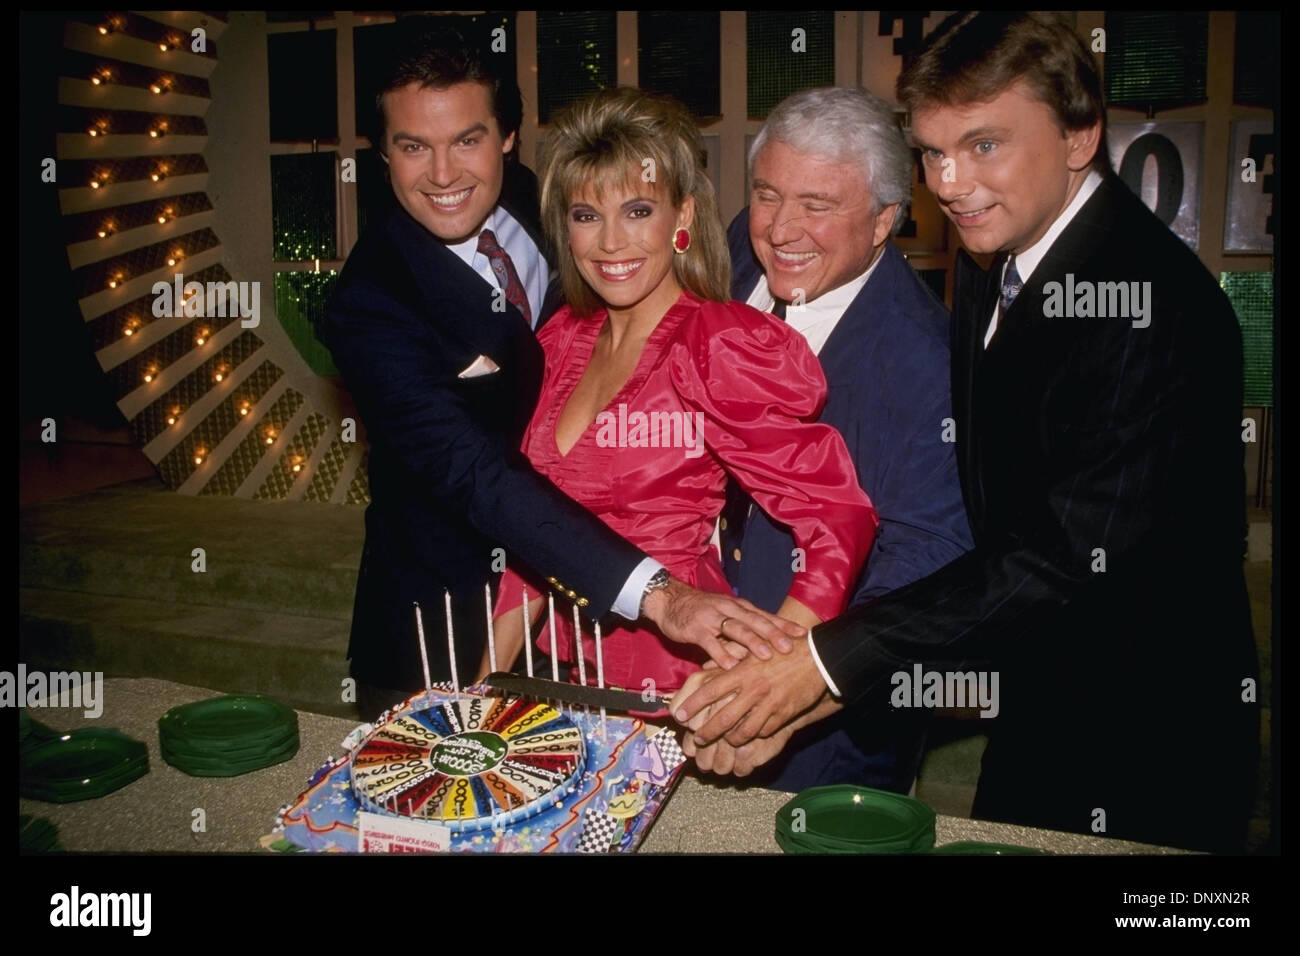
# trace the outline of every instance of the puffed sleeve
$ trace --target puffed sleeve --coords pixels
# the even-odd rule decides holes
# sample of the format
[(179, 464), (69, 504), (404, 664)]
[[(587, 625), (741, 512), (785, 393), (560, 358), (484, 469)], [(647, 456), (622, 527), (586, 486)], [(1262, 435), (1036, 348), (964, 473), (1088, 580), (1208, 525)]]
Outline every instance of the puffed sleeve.
[(766, 514), (790, 528), (801, 553), (790, 556), (796, 572), (789, 594), (826, 621), (842, 612), (872, 545), (878, 523), (877, 513), (857, 480), (855, 466), (838, 430), (815, 421), (826, 399), (827, 385), (820, 364), (803, 337), (775, 318), (743, 304), (706, 302), (674, 337), (669, 362), (673, 385), (689, 410), (701, 412), (705, 445)]

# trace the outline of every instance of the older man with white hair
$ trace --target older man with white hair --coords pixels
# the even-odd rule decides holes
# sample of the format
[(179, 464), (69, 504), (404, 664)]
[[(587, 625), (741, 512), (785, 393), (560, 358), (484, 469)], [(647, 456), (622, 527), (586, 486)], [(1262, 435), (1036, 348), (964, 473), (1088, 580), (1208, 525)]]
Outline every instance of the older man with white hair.
[[(830, 389), (820, 420), (839, 429), (855, 461), (859, 481), (876, 506), (881, 521), (874, 547), (851, 601), (853, 607), (926, 576), (964, 553), (973, 544), (962, 498), (950, 429), (950, 365), (948, 313), (889, 240), (903, 225), (911, 198), (912, 158), (890, 105), (863, 89), (834, 87), (803, 91), (782, 101), (771, 113), (750, 149), (751, 201), (729, 227), (735, 298), (780, 316), (804, 335), (819, 357)], [(849, 782), (906, 792), (912, 785), (921, 757), (925, 723), (906, 710), (869, 727), (832, 717), (797, 733), (779, 759), (759, 770), (764, 785), (796, 791), (814, 785)], [(791, 535), (733, 488), (721, 531), (726, 572), (738, 595), (773, 611), (808, 557), (799, 555)], [(700, 768), (743, 773), (728, 748), (697, 753)]]

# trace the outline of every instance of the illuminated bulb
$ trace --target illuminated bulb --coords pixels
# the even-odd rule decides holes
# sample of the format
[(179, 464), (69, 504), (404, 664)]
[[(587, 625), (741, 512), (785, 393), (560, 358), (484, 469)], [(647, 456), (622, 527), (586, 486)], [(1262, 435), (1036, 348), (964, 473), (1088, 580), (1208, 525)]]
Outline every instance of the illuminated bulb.
[(98, 28), (98, 32), (102, 35), (107, 35), (110, 31), (109, 26), (100, 24)]
[(199, 345), (203, 345), (209, 333), (209, 330), (203, 328), (198, 334), (196, 338), (196, 343)]
[(176, 260), (174, 256), (167, 258), (167, 263), (169, 266), (173, 266), (176, 264)]
[(214, 376), (215, 381), (219, 382), (223, 380), (224, 376), (224, 372), (218, 370)]
[(144, 381), (147, 383), (151, 382), (153, 378), (153, 374), (151, 370), (150, 372), (145, 373), (144, 377)]
[(194, 460), (196, 466), (201, 464), (203, 460), (203, 454), (201, 450), (196, 453)]
[(99, 133), (98, 129), (92, 128), (87, 131), (89, 136), (94, 137), (98, 137)]
[(151, 138), (156, 138), (159, 136), (159, 132), (155, 129), (151, 129), (149, 133)]
[(102, 81), (99, 76), (94, 76), (90, 79), (93, 85), (100, 85)]
[(265, 440), (267, 445), (273, 444), (275, 436), (275, 431), (272, 429), (268, 429), (265, 434), (266, 434)]
[(155, 94), (162, 94), (162, 88), (159, 84), (155, 83), (150, 86), (151, 91)]
[(169, 49), (169, 45), (164, 42), (159, 44), (159, 47), (162, 52), (167, 52)]
[(249, 404), (245, 403), (240, 407), (239, 412), (241, 416), (245, 416), (250, 412)]
[(110, 280), (108, 284), (110, 289), (115, 289), (119, 283), (120, 280), (119, 277), (115, 277)]
[(98, 238), (102, 239), (107, 237), (108, 232), (104, 229), (100, 229), (97, 233)]
[(100, 188), (101, 183), (97, 180), (92, 180), (89, 184), (91, 189), (96, 189)]
[(128, 325), (124, 330), (124, 335), (129, 336), (134, 335), (134, 328)]
[(173, 415), (169, 415), (167, 418), (167, 425), (174, 425), (176, 421), (176, 417)]
[(158, 218), (158, 224), (165, 224), (167, 220), (165, 216), (161, 215)]
[(151, 181), (158, 182), (162, 178), (160, 173), (155, 172), (151, 174)]

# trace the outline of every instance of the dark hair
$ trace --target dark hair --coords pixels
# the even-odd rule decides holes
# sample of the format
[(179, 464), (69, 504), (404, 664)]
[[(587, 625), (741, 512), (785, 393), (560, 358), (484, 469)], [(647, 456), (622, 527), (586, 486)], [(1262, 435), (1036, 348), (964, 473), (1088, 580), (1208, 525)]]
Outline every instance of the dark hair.
[[(398, 37), (375, 87), (375, 105), (371, 135), (372, 145), (386, 153), (383, 95), (416, 82), (423, 88), (444, 89), (461, 82), (478, 82), (488, 87), (493, 110), (503, 139), (518, 131), (522, 121), (522, 99), (517, 83), (505, 75), (495, 61), (497, 55), (485, 53), (487, 45), (483, 37), (467, 35), (466, 25), (456, 25), (449, 16), (416, 15), (401, 18), (393, 25)], [(518, 152), (518, 138), (506, 160), (514, 159)]]
[(1106, 116), (1100, 79), (1089, 51), (1074, 29), (1060, 17), (1051, 14), (997, 11), (955, 13), (944, 20), (924, 41), (914, 60), (901, 72), (896, 85), (897, 97), (904, 108), (912, 112), (928, 106), (957, 106), (994, 98), (1017, 81), (1024, 80), (1036, 97), (1050, 107), (1063, 131), (1085, 129), (1101, 121), (1101, 134), (1092, 166), (1103, 175), (1111, 170), (1106, 138)]

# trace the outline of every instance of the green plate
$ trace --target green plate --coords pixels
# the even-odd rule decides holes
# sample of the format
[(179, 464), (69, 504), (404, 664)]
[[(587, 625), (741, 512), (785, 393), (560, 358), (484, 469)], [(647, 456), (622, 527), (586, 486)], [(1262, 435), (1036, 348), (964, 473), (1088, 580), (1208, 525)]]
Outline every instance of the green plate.
[(149, 772), (148, 753), (144, 744), (112, 729), (89, 728), (75, 731), (42, 741), (20, 754), (20, 796), (56, 803), (98, 798), (123, 787)]
[(226, 777), (240, 775), (284, 762), (295, 756), (299, 748), (299, 741), (296, 735), (284, 745), (255, 754), (234, 758), (216, 756), (202, 757), (174, 753), (164, 746), (162, 750), (163, 759), (173, 767), (192, 776)]
[(57, 826), (48, 819), (41, 817), (34, 818), (29, 815), (19, 815), (19, 851), (36, 853), (60, 850), (57, 838)]
[(296, 727), (297, 717), (293, 710), (274, 698), (258, 695), (234, 694), (182, 705), (171, 709), (159, 719), (160, 734), (164, 733), (182, 738), (210, 741), (256, 739), (263, 735), (273, 733), (287, 724)]
[(112, 729), (89, 728), (74, 731), (46, 740), (22, 754), (20, 768), (23, 779), (41, 783), (56, 783), (107, 775), (143, 759), (147, 763), (147, 749), (143, 743)]
[(921, 801), (897, 793), (849, 785), (835, 785), (804, 790), (776, 812), (777, 841), (805, 848), (805, 852), (922, 852), (933, 847), (935, 812)]
[(159, 736), (159, 744), (163, 752), (174, 757), (193, 757), (199, 760), (243, 760), (248, 757), (258, 757), (262, 754), (289, 747), (298, 743), (298, 727), (286, 727), (275, 735), (236, 747), (232, 745), (216, 747), (190, 739), (176, 740), (170, 735)]
[(933, 848), (931, 853), (941, 855), (1050, 855), (1050, 851), (1034, 848), (1014, 845), (973, 841), (961, 841)]

